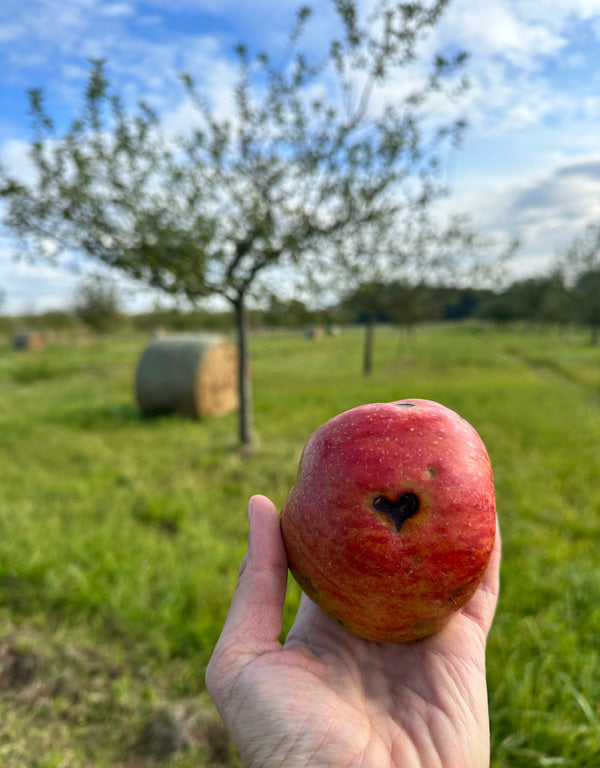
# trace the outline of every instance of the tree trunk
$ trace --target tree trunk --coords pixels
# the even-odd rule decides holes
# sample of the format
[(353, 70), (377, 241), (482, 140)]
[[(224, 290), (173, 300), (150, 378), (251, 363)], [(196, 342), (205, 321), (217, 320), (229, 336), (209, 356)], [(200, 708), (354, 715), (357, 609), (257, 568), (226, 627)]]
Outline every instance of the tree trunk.
[(397, 355), (401, 353), (402, 349), (407, 350), (412, 346), (412, 342), (414, 338), (413, 331), (414, 331), (414, 327), (412, 323), (405, 323), (399, 328), (398, 332)]
[(375, 324), (375, 317), (374, 313), (369, 313), (367, 317), (365, 332), (363, 356), (363, 374), (367, 376), (371, 373), (372, 367)]
[(240, 294), (233, 303), (235, 314), (235, 323), (238, 347), (238, 389), (239, 401), (238, 434), (241, 447), (251, 447), (253, 443), (251, 379), (249, 361), (248, 338), (248, 328), (244, 295)]

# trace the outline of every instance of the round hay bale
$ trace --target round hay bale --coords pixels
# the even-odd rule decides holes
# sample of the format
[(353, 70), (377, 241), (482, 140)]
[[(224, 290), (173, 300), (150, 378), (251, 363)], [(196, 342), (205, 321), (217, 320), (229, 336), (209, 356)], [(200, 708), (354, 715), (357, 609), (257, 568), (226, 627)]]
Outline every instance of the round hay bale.
[(323, 337), (323, 329), (320, 327), (311, 327), (305, 329), (305, 336), (307, 339), (318, 340)]
[(157, 339), (165, 337), (167, 334), (167, 329), (163, 326), (160, 325), (153, 328), (151, 334), (151, 339)]
[(15, 349), (26, 350), (39, 350), (44, 349), (46, 345), (44, 337), (40, 331), (23, 329), (16, 333), (13, 338), (13, 346)]
[(157, 339), (148, 345), (142, 354), (137, 368), (135, 384), (137, 402), (143, 412), (149, 414), (160, 414), (177, 413), (197, 418), (221, 415), (238, 407), (237, 380), (237, 357), (235, 347), (220, 336), (204, 334), (193, 335), (175, 335)]

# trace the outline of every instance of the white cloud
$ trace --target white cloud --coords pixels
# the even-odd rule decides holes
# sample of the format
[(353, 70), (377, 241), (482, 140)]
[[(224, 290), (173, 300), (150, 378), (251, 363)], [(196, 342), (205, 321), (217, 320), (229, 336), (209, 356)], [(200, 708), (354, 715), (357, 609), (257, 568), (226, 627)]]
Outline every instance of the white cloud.
[(18, 179), (25, 179), (31, 176), (32, 170), (32, 165), (28, 155), (29, 147), (29, 142), (21, 139), (8, 139), (0, 148), (0, 155), (3, 164), (10, 173), (15, 175)]
[[(470, 211), (488, 232), (519, 234), (523, 243), (517, 269), (536, 270), (579, 233), (578, 229), (599, 215), (600, 185), (594, 164), (598, 159), (598, 125), (600, 121), (600, 69), (594, 67), (600, 43), (600, 0), (490, 0), (478, 4), (470, 0), (454, 0), (423, 49), (430, 54), (440, 47), (464, 48), (472, 54), (465, 70), (473, 86), (455, 108), (439, 100), (433, 122), (443, 123), (454, 115), (464, 113), (470, 123), (462, 152), (449, 156), (450, 184), (456, 191), (449, 202), (455, 210)], [(224, 0), (218, 6), (211, 0), (149, 0), (142, 9), (130, 0), (6, 0), (0, 4), (0, 55), (4, 83), (23, 89), (43, 84), (53, 101), (52, 108), (72, 110), (80, 103), (82, 88), (88, 73), (86, 56), (106, 56), (109, 78), (129, 103), (143, 96), (164, 118), (164, 125), (172, 136), (197, 121), (197, 115), (186, 100), (177, 74), (188, 70), (197, 77), (201, 89), (221, 117), (231, 112), (231, 88), (236, 72), (230, 51), (239, 38), (269, 48), (286, 36), (299, 0), (266, 0), (260, 3)], [(14, 128), (13, 115), (2, 117), (2, 132), (11, 138), (0, 148), (0, 157), (16, 174), (28, 173), (26, 138)], [(165, 11), (173, 14), (205, 12), (219, 27), (162, 29)], [(322, 7), (313, 2), (320, 20), (312, 28), (314, 42), (324, 38), (328, 24), (322, 21)], [(4, 255), (0, 251), (0, 286), (9, 274)], [(46, 271), (45, 280), (60, 295), (60, 284)], [(407, 78), (395, 85), (398, 94), (411, 85)], [(361, 8), (373, 8), (374, 0), (359, 0)], [(410, 75), (418, 78), (422, 71), (418, 69)]]
[[(466, 101), (470, 123), (479, 130), (491, 133), (499, 133), (551, 118), (563, 122), (581, 108), (581, 96), (594, 98), (599, 90), (588, 80), (591, 74), (589, 64), (598, 44), (584, 50), (572, 24), (593, 20), (600, 23), (600, 7), (596, 0), (565, 3), (560, 0), (490, 0), (480, 12), (474, 12), (472, 0), (457, 0), (450, 8), (434, 35), (435, 45), (457, 45), (469, 51), (471, 57), (467, 72), (472, 82), (472, 89)], [(594, 101), (587, 108), (594, 109)]]
[[(88, 261), (77, 260), (77, 267), (65, 268), (65, 261), (60, 266), (40, 258), (33, 263), (20, 257), (17, 247), (7, 238), (0, 238), (0, 312), (13, 315), (39, 313), (50, 310), (70, 310), (73, 306), (76, 293), (83, 280), (92, 273), (105, 275), (108, 280), (117, 277), (114, 272), (100, 264)], [(156, 301), (160, 301), (165, 305), (170, 305), (170, 299), (162, 294), (118, 275), (117, 289), (120, 296), (130, 311), (148, 311)]]
[(488, 236), (500, 238), (515, 237), (520, 240), (521, 246), (512, 263), (512, 273), (517, 276), (543, 273), (551, 265), (558, 255), (564, 252), (590, 221), (600, 221), (600, 154), (547, 169), (544, 173), (515, 176), (510, 183), (478, 187), (452, 198), (445, 203), (451, 210), (473, 211), (474, 223)]
[(551, 25), (539, 23), (536, 19), (518, 12), (521, 6), (507, 0), (488, 0), (478, 13), (474, 12), (472, 0), (459, 0), (452, 8), (443, 26), (455, 44), (458, 39), (479, 59), (497, 56), (504, 58), (520, 68), (535, 69), (537, 56), (556, 54), (564, 46), (564, 39)]
[(0, 288), (5, 293), (1, 311), (11, 314), (18, 314), (65, 307), (70, 305), (78, 277), (58, 267), (54, 267), (43, 262), (32, 264), (15, 258), (14, 250), (9, 243), (0, 241)]
[(114, 18), (121, 17), (132, 17), (135, 13), (135, 5), (123, 2), (121, 3), (112, 3), (100, 6), (100, 11), (101, 15)]

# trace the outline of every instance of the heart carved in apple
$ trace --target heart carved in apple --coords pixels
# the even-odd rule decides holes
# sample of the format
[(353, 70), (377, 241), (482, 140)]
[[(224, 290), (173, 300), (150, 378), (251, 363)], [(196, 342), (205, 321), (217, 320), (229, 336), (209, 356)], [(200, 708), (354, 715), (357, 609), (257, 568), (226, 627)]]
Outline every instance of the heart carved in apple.
[(318, 428), (309, 438), (300, 460), (297, 479), (282, 508), (281, 527), (291, 573), (306, 593), (324, 612), (351, 632), (368, 640), (402, 642), (419, 639), (438, 631), (473, 595), (487, 567), (494, 541), (496, 511), (492, 469), (486, 447), (475, 429), (455, 412), (438, 403), (418, 398), (362, 405), (335, 416)]

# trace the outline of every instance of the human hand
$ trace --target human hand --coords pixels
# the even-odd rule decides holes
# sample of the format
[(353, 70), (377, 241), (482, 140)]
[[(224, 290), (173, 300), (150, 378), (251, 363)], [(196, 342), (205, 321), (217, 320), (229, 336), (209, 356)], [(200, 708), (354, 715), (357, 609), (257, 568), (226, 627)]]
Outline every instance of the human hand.
[(349, 768), (482, 768), (489, 765), (489, 726), (485, 663), (485, 645), (497, 602), (499, 586), (500, 540), (498, 531), (489, 567), (474, 597), (437, 634), (408, 644), (376, 643), (353, 636), (330, 619), (303, 594), (296, 619), (283, 645), (279, 642), (287, 579), (287, 559), (280, 531), (278, 510), (265, 496), (253, 496), (249, 506), (249, 540), (229, 614), (207, 670), (206, 681), (210, 693), (246, 768), (286, 768), (343, 766)]

